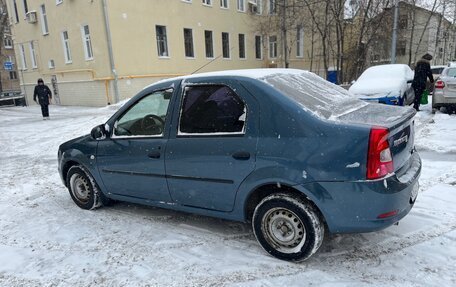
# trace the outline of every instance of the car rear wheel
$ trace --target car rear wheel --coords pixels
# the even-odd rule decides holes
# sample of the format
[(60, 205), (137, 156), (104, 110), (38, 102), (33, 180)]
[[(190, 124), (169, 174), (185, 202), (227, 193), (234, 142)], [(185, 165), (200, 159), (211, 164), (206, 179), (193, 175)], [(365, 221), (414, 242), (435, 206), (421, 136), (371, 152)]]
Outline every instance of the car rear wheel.
[(88, 210), (96, 208), (102, 206), (102, 195), (95, 181), (88, 171), (84, 167), (80, 165), (76, 165), (71, 167), (68, 171), (66, 181), (69, 192), (73, 200), (80, 208)]
[(255, 236), (260, 244), (267, 252), (276, 257), (283, 260), (294, 261), (301, 261), (305, 260), (315, 253), (321, 245), (324, 237), (324, 225), (314, 207), (310, 204), (301, 199), (284, 194), (274, 194), (265, 198), (259, 203), (254, 212), (252, 223)]

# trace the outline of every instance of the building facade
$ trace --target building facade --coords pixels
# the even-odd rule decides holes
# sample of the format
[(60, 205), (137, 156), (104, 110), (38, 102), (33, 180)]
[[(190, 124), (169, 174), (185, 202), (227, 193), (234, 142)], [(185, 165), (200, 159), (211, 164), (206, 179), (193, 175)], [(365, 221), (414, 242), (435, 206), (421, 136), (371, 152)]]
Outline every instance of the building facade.
[(10, 28), (5, 0), (0, 0), (0, 38), (2, 38), (2, 41), (0, 49), (0, 61), (1, 65), (0, 76), (0, 91), (3, 93), (13, 93), (20, 92), (19, 75), (16, 62), (16, 58), (14, 50), (14, 46), (13, 42)]
[(30, 102), (34, 86), (38, 78), (43, 78), (55, 93), (54, 99), (58, 104), (69, 105), (103, 106), (132, 96), (145, 86), (161, 79), (173, 76), (216, 70), (253, 68), (265, 66), (266, 48), (263, 39), (259, 39), (250, 26), (252, 15), (248, 1), (201, 0), (138, 0), (134, 1), (106, 0), (100, 1), (48, 0), (37, 1), (25, 0), (7, 0), (17, 61), (22, 75), (21, 82)]

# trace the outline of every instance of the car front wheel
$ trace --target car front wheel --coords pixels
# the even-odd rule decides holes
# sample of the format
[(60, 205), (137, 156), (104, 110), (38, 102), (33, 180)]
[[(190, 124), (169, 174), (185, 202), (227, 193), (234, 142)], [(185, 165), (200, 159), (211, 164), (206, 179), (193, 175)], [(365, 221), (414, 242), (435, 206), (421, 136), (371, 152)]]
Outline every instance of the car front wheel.
[(260, 244), (267, 252), (276, 257), (283, 260), (294, 261), (301, 261), (305, 260), (315, 253), (321, 245), (324, 237), (324, 226), (315, 208), (310, 204), (299, 198), (284, 194), (274, 194), (265, 198), (259, 203), (254, 212), (252, 223), (255, 236)]
[(97, 208), (102, 205), (100, 192), (96, 183), (93, 178), (90, 174), (85, 168), (80, 165), (70, 167), (67, 175), (66, 182), (72, 199), (80, 208), (88, 210)]

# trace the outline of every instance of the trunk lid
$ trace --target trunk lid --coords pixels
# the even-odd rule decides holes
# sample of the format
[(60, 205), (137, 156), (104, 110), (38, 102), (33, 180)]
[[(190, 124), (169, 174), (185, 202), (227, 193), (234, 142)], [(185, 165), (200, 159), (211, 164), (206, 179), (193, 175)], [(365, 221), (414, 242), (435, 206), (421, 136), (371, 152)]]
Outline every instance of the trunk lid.
[(413, 119), (416, 112), (415, 110), (409, 107), (400, 107), (377, 104), (371, 104), (338, 117), (337, 120), (344, 123), (368, 125), (372, 127), (376, 126), (388, 128), (389, 132), (388, 139), (394, 166), (394, 171), (400, 174), (406, 171), (410, 163), (410, 158), (414, 148), (414, 123)]

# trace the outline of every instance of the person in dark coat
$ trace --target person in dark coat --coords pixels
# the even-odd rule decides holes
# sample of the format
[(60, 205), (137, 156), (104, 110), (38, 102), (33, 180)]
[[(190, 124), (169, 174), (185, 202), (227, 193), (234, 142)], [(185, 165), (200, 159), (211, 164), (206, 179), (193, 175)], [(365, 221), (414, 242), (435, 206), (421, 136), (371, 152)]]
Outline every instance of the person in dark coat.
[(432, 56), (430, 54), (426, 53), (416, 64), (414, 72), (414, 78), (412, 83), (412, 87), (414, 90), (415, 96), (414, 103), (414, 107), (418, 112), (420, 105), (421, 97), (426, 87), (427, 77), (432, 84), (434, 81), (432, 73), (430, 66), (430, 61), (432, 60)]
[[(44, 84), (43, 80), (41, 78), (36, 82), (38, 83), (34, 90), (33, 99), (35, 102), (39, 103), (41, 107), (42, 115), (44, 120), (49, 119), (49, 107), (48, 107), (52, 98), (52, 94), (51, 91), (48, 86)], [(37, 101), (37, 96), (38, 98), (38, 102)]]

